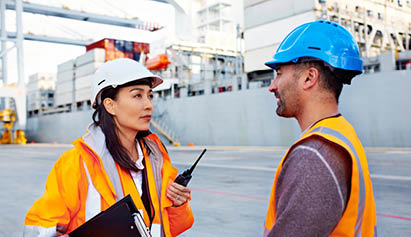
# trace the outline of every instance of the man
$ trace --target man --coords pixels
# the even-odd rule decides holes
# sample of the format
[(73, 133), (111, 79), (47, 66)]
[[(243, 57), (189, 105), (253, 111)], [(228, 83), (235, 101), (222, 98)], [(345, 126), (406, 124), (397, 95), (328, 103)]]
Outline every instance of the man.
[(315, 21), (298, 26), (283, 40), (273, 58), (266, 65), (276, 70), (277, 74), (269, 89), (278, 100), (276, 112), (279, 116), (297, 119), (303, 135), (286, 153), (277, 170), (271, 194), (263, 236), (376, 236), (376, 213), (372, 187), (365, 152), (353, 128), (338, 111), (338, 100), (344, 84), (350, 84), (353, 77), (362, 73), (362, 65), (357, 44), (349, 32), (338, 24), (327, 21)]

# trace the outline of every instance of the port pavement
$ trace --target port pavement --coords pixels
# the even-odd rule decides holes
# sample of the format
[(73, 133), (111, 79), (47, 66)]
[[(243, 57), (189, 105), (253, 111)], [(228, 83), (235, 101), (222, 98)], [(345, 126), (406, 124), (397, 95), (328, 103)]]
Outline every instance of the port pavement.
[[(176, 147), (169, 146), (168, 150), (175, 167), (182, 171), (188, 168), (195, 160), (203, 148), (209, 148), (194, 172), (192, 180), (189, 185), (192, 189), (192, 199), (191, 203), (195, 218), (193, 227), (180, 236), (261, 236), (270, 192), (276, 167), (287, 149), (283, 147), (220, 147), (210, 146)], [(58, 144), (37, 144), (24, 146), (10, 145), (0, 145), (0, 236), (22, 236), (25, 214), (36, 199), (42, 195), (46, 178), (57, 158), (72, 145)], [(411, 236), (411, 148), (368, 148), (367, 153), (371, 176), (373, 184), (378, 216), (378, 236)]]

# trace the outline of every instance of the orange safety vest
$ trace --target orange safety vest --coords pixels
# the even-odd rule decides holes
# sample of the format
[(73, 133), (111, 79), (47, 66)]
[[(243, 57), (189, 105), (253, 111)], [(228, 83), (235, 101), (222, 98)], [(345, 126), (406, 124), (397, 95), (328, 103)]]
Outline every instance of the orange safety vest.
[[(25, 233), (34, 233), (47, 234), (55, 232), (55, 226), (60, 225), (67, 228), (68, 234), (86, 221), (88, 182), (87, 178), (91, 178), (92, 184), (101, 196), (101, 211), (105, 210), (115, 203), (118, 197), (105, 169), (102, 165), (103, 163), (100, 157), (84, 142), (83, 137), (73, 141), (74, 147), (63, 154), (56, 163), (50, 173), (46, 183), (46, 189), (44, 195), (34, 203), (32, 207), (28, 212), (25, 219)], [(172, 207), (174, 203), (166, 197), (166, 191), (168, 184), (174, 180), (178, 172), (171, 164), (170, 158), (158, 137), (153, 133), (144, 138), (155, 142), (163, 157), (163, 163), (160, 170), (162, 179), (161, 190), (156, 189), (156, 182), (151, 165), (150, 158), (144, 146), (142, 145), (146, 167), (150, 196), (153, 206), (155, 214), (152, 224), (157, 224), (162, 225), (165, 236), (176, 236), (191, 227), (194, 221), (190, 205), (187, 203), (179, 207)], [(116, 169), (119, 175), (123, 192), (123, 196), (130, 194), (136, 206), (139, 210), (143, 210), (143, 218), (148, 227), (150, 224), (150, 220), (146, 211), (139, 193), (129, 172), (121, 169), (119, 165), (115, 163)]]
[(342, 217), (330, 236), (372, 236), (376, 235), (376, 211), (371, 180), (369, 174), (368, 166), (364, 149), (353, 128), (342, 116), (337, 117), (328, 118), (318, 122), (312, 127), (288, 150), (278, 167), (275, 177), (270, 198), (264, 229), (264, 235), (266, 236), (275, 224), (276, 212), (275, 193), (277, 180), (281, 171), (283, 164), (291, 150), (299, 144), (303, 140), (314, 135), (320, 136), (328, 140), (341, 146), (349, 152), (352, 162), (351, 190), (349, 199)]

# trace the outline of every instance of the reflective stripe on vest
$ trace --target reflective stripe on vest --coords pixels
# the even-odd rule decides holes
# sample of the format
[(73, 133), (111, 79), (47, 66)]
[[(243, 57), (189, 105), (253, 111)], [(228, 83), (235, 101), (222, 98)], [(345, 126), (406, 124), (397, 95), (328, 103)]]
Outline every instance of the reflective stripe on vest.
[(318, 127), (309, 132), (312, 133), (317, 132), (327, 134), (335, 137), (342, 141), (346, 144), (348, 145), (355, 157), (357, 163), (359, 174), (359, 195), (358, 214), (355, 227), (355, 236), (361, 236), (361, 226), (364, 212), (365, 196), (365, 184), (363, 170), (361, 166), (361, 163), (357, 154), (356, 150), (350, 140), (348, 139), (343, 135), (337, 131), (329, 128), (327, 127)]
[[(146, 161), (146, 165), (145, 169), (147, 172), (147, 176), (150, 196), (154, 215), (154, 219), (151, 223), (141, 198), (141, 195), (138, 191), (130, 172), (123, 170), (114, 160), (107, 150), (102, 157), (98, 156), (87, 144), (81, 142), (81, 147), (98, 163), (104, 166), (99, 168), (107, 175), (112, 186), (115, 191), (114, 196), (117, 201), (122, 198), (127, 194), (130, 194), (136, 206), (139, 210), (143, 210), (143, 218), (147, 226), (151, 226), (154, 234), (156, 229), (161, 229), (162, 221), (160, 207), (160, 198), (157, 196), (161, 194), (161, 192), (156, 190), (162, 187), (161, 183), (162, 181), (161, 173), (154, 169), (162, 170), (162, 166), (158, 167), (152, 167), (152, 162), (151, 155), (149, 155), (143, 144), (140, 144)], [(96, 206), (92, 206), (88, 209), (91, 216), (95, 215)], [(93, 191), (93, 188), (98, 192), (99, 189), (95, 187), (91, 188), (89, 184), (89, 191)], [(160, 153), (158, 159), (162, 160), (164, 155), (167, 154)], [(104, 209), (108, 208), (102, 203), (100, 208)], [(158, 180), (153, 176), (158, 173)], [(91, 178), (89, 174), (87, 174), (87, 178)], [(92, 180), (87, 181), (92, 184)], [(153, 141), (156, 146), (159, 145)], [(157, 139), (159, 138), (155, 137), (153, 138)], [(91, 199), (96, 199), (92, 197)]]
[(307, 150), (314, 153), (320, 160), (325, 167), (326, 167), (330, 174), (336, 186), (341, 203), (341, 213), (345, 212), (344, 211), (345, 205), (345, 201), (342, 194), (341, 187), (336, 176), (334, 172), (321, 153), (317, 150), (307, 146), (302, 145), (298, 145), (294, 150), (303, 149), (303, 150)]
[(86, 201), (85, 208), (85, 221), (87, 221), (96, 215), (101, 212), (101, 199), (100, 195), (96, 189), (93, 184), (88, 170), (86, 165), (84, 161), (83, 162), (87, 178), (88, 184), (88, 188)]
[[(91, 179), (89, 172), (85, 163), (83, 162), (84, 167), (85, 169), (88, 182), (88, 189), (86, 202), (85, 209), (85, 220), (87, 221), (95, 216), (99, 213), (101, 212), (101, 199), (100, 195), (94, 186)], [(161, 236), (161, 225), (159, 224), (152, 224), (151, 229), (151, 234), (153, 237), (157, 236)], [(139, 210), (142, 215), (144, 215), (144, 214), (143, 210)]]

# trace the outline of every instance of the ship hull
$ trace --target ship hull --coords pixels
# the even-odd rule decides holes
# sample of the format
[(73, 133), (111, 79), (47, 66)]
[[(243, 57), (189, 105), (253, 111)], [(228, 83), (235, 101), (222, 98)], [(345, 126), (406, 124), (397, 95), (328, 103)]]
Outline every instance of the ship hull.
[[(246, 90), (166, 100), (160, 98), (156, 100), (155, 119), (165, 126), (174, 134), (176, 139), (184, 146), (190, 143), (205, 145), (261, 146), (290, 146), (300, 135), (300, 130), (295, 119), (280, 118), (275, 114), (276, 100), (272, 93), (268, 93), (268, 88), (258, 88)], [(340, 100), (340, 112), (352, 123), (364, 145), (370, 147), (411, 147), (411, 123), (409, 122), (411, 115), (411, 70), (385, 72), (362, 75), (354, 79), (352, 85), (344, 87)], [(68, 143), (83, 134), (91, 120), (92, 110), (38, 116), (29, 118), (27, 132), (29, 141)]]

